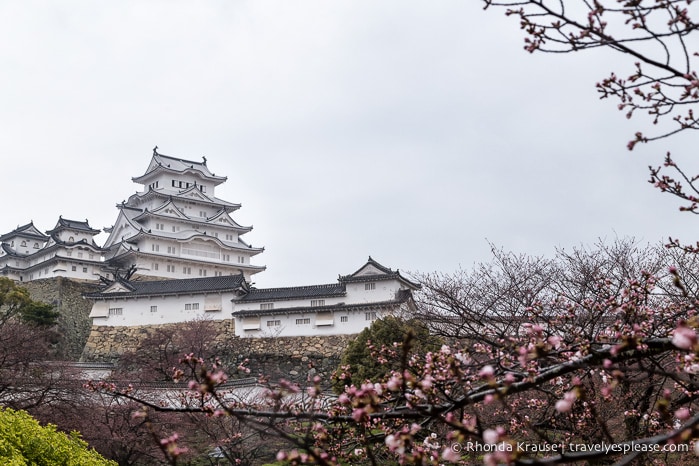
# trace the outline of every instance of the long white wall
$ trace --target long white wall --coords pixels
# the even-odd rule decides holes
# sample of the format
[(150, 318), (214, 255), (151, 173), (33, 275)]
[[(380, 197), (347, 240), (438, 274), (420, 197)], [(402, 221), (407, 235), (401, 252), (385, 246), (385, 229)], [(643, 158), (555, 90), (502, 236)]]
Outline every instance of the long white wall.
[(142, 297), (137, 299), (132, 298), (128, 299), (120, 298), (96, 301), (90, 315), (93, 319), (93, 325), (112, 326), (122, 326), (153, 325), (171, 323), (180, 323), (204, 318), (214, 320), (230, 319), (233, 308), (231, 301), (234, 296), (233, 292), (219, 294), (201, 294), (170, 296)]

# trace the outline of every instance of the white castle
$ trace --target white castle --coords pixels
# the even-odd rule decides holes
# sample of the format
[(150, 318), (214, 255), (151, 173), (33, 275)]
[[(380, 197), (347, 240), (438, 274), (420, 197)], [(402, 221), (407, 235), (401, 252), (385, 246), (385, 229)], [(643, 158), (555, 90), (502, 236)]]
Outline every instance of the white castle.
[(412, 293), (419, 285), (371, 259), (353, 273), (339, 278), (337, 283), (294, 287), (259, 289), (249, 286), (251, 276), (266, 269), (251, 263), (253, 257), (263, 252), (264, 248), (254, 248), (240, 238), (253, 227), (240, 226), (230, 215), (241, 206), (215, 197), (215, 189), (228, 179), (210, 172), (205, 157), (201, 163), (159, 154), (156, 146), (145, 174), (131, 179), (144, 187), (118, 206), (119, 212), (114, 226), (105, 229), (109, 236), (103, 246), (98, 246), (93, 239), (101, 231), (91, 228), (87, 222), (59, 218), (55, 227), (44, 234), (30, 222), (0, 237), (0, 274), (21, 282), (55, 277), (104, 282), (102, 291), (85, 295), (94, 301), (91, 317), (95, 326), (132, 326), (183, 322), (199, 318), (218, 320), (235, 318), (236, 334), (242, 336), (289, 336), (357, 333), (376, 319), (412, 304)]

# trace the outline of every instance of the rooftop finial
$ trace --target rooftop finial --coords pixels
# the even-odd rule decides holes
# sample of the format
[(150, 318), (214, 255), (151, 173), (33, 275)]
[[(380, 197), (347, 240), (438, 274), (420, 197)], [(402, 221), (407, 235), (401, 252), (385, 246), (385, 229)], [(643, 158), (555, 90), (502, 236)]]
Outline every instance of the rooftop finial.
[(159, 155), (157, 151), (158, 147), (157, 144), (153, 149), (153, 153), (154, 157), (155, 155)]
[(207, 158), (204, 156), (202, 156), (204, 166), (205, 165), (207, 164)]

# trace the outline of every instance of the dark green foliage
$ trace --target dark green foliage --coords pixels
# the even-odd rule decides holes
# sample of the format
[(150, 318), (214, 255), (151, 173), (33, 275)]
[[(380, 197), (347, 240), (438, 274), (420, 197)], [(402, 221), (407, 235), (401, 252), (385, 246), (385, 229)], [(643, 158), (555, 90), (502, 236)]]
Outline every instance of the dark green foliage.
[(20, 318), (25, 322), (40, 326), (50, 326), (55, 325), (60, 314), (59, 312), (55, 311), (52, 305), (35, 301), (31, 301), (20, 309)]
[(0, 322), (5, 322), (9, 319), (16, 317), (26, 323), (42, 326), (51, 326), (56, 324), (59, 313), (53, 310), (53, 306), (47, 304), (32, 300), (28, 291), (11, 280), (5, 277), (0, 277)]
[[(438, 337), (431, 335), (428, 328), (422, 321), (415, 319), (407, 320), (392, 316), (388, 316), (372, 323), (370, 327), (363, 330), (348, 346), (343, 354), (340, 366), (337, 371), (334, 382), (334, 388), (336, 392), (341, 392), (345, 385), (352, 385), (359, 386), (367, 380), (374, 382), (380, 381), (392, 370), (400, 370), (410, 356), (414, 354), (421, 354), (437, 350), (441, 347), (442, 342)], [(395, 353), (384, 358), (379, 358), (375, 356), (383, 347), (390, 349)], [(350, 375), (343, 379), (342, 374)]]

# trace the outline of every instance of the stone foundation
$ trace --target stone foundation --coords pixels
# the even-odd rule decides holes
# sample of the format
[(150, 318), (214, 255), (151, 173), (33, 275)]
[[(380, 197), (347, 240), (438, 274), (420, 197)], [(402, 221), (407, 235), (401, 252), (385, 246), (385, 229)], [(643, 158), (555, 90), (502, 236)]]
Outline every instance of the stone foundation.
[[(235, 324), (233, 319), (212, 322), (217, 334), (211, 345), (226, 365), (235, 366), (247, 359), (251, 376), (264, 375), (274, 378), (281, 377), (294, 380), (302, 381), (316, 374), (327, 379), (338, 365), (342, 354), (348, 343), (353, 339), (353, 335), (296, 337), (250, 338), (235, 337)], [(83, 352), (81, 360), (87, 362), (116, 362), (120, 355), (137, 349), (141, 343), (159, 329), (176, 329), (184, 324), (165, 324), (163, 325), (124, 327), (93, 326)]]
[(60, 277), (23, 282), (18, 284), (28, 290), (32, 299), (53, 305), (55, 310), (59, 312), (58, 323), (56, 328), (57, 339), (53, 347), (53, 357), (68, 360), (77, 360), (81, 354), (90, 334), (91, 322), (89, 316), (92, 306), (92, 301), (83, 298), (81, 294), (95, 291), (98, 286), (94, 283), (80, 282)]

